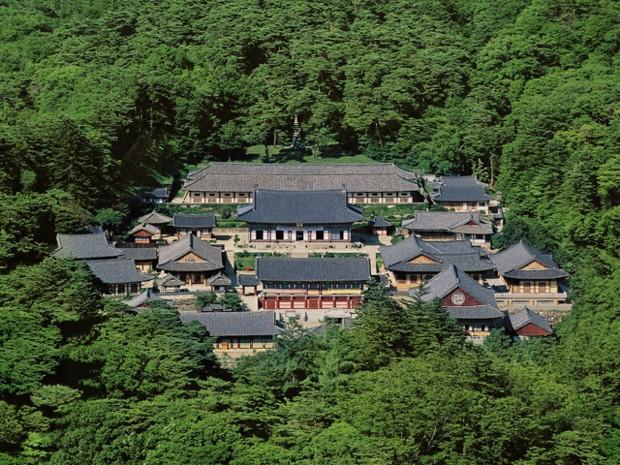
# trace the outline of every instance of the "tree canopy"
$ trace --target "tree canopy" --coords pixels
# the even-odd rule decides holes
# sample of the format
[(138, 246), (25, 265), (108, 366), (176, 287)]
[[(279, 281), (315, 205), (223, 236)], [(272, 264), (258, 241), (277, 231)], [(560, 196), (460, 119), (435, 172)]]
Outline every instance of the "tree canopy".
[[(150, 464), (169, 463), (251, 465), (282, 464), (410, 464), (611, 465), (620, 462), (620, 119), (620, 3), (612, 0), (389, 0), (378, 2), (270, 0), (2, 0), (0, 8), (0, 464)], [(550, 339), (512, 344), (498, 332), (479, 348), (467, 344), (436, 303), (398, 303), (372, 285), (352, 329), (327, 328), (324, 335), (289, 327), (276, 350), (243, 360), (233, 370), (220, 367), (213, 357), (209, 334), (198, 324), (183, 325), (175, 311), (161, 306), (138, 312), (102, 298), (83, 264), (45, 258), (54, 247), (55, 235), (99, 224), (118, 232), (136, 209), (136, 192), (164, 181), (177, 184), (190, 165), (206, 160), (250, 160), (249, 147), (263, 145), (269, 162), (273, 146), (289, 145), (296, 115), (305, 145), (324, 157), (357, 153), (431, 174), (475, 174), (500, 194), (508, 211), (506, 229), (493, 240), (501, 248), (523, 239), (550, 253), (570, 272), (573, 310)]]

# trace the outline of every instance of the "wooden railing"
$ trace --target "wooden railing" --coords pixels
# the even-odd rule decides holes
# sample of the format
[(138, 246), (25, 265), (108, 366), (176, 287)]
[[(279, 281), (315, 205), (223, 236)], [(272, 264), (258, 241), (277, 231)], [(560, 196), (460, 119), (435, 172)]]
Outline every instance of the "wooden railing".
[(358, 296), (362, 295), (362, 289), (327, 289), (321, 290), (313, 289), (309, 290), (303, 289), (264, 289), (262, 292), (263, 295), (277, 295), (281, 296), (288, 295), (296, 295), (303, 296), (301, 295), (314, 296)]
[(504, 293), (496, 293), (495, 295), (496, 299), (567, 299), (567, 292), (545, 293), (534, 293), (536, 292), (522, 293), (506, 292)]

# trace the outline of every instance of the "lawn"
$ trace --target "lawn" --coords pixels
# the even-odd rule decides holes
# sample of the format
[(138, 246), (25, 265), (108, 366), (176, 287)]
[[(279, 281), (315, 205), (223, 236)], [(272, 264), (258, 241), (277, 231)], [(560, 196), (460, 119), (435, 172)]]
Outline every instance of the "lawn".
[(308, 156), (304, 158), (304, 162), (311, 164), (374, 164), (378, 163), (377, 161), (372, 159), (365, 155), (360, 154), (358, 155), (346, 155), (339, 157), (318, 157)]
[(196, 205), (174, 204), (159, 204), (154, 208), (159, 212), (171, 216), (175, 213), (198, 214), (212, 213), (217, 216), (218, 226), (226, 224), (228, 225), (223, 227), (234, 227), (232, 226), (228, 226), (229, 223), (236, 223), (241, 227), (246, 227), (246, 222), (237, 221), (235, 217), (238, 205), (228, 204), (208, 204)]
[(347, 252), (343, 253), (329, 252), (312, 252), (314, 253), (309, 253), (308, 257), (322, 257), (326, 258), (343, 257), (352, 257), (365, 256), (365, 254), (359, 253), (355, 253)]
[(408, 204), (388, 205), (384, 204), (378, 205), (367, 205), (363, 206), (363, 216), (369, 220), (370, 220), (376, 216), (381, 216), (386, 218), (394, 227), (399, 227), (404, 219), (415, 217), (415, 211), (426, 209), (426, 204), (422, 203), (415, 203), (413, 204)]
[(258, 252), (254, 253), (245, 251), (241, 252), (236, 252), (234, 255), (234, 264), (236, 270), (253, 271), (256, 269), (256, 258), (260, 256), (285, 256), (285, 254), (273, 252)]

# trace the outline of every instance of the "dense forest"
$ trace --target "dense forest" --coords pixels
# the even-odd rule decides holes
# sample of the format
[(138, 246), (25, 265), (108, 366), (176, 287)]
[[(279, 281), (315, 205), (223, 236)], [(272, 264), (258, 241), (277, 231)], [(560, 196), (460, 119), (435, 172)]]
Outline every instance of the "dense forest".
[[(387, 0), (378, 2), (269, 0), (0, 0), (0, 464), (9, 464), (365, 464), (568, 464), (610, 465), (620, 463), (620, 6), (616, 0)], [(277, 350), (248, 359), (231, 370), (219, 367), (211, 351), (211, 340), (202, 326), (181, 324), (176, 312), (162, 305), (138, 314), (102, 298), (82, 264), (48, 258), (56, 232), (76, 231), (94, 222), (111, 228), (127, 219), (137, 190), (167, 176), (178, 180), (187, 165), (206, 159), (243, 159), (249, 147), (289, 144), (296, 115), (308, 150), (328, 156), (356, 153), (432, 173), (476, 174), (497, 189), (509, 209), (508, 226), (494, 240), (499, 247), (523, 238), (552, 253), (572, 275), (573, 312), (549, 339), (513, 344), (497, 333), (480, 348), (467, 344), (434, 304), (392, 302), (381, 288), (370, 288), (356, 325), (345, 331), (332, 327), (322, 336), (290, 327)]]

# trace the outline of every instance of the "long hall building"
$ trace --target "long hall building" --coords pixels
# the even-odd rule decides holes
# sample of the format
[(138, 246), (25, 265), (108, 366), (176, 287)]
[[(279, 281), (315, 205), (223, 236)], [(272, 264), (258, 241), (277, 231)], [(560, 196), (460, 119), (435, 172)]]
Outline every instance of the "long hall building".
[(353, 222), (364, 220), (359, 208), (347, 204), (347, 193), (341, 190), (321, 191), (310, 192), (306, 191), (295, 191), (258, 190), (254, 193), (252, 205), (238, 206), (237, 218), (248, 223), (248, 242), (350, 242)]
[(295, 191), (346, 190), (349, 196), (349, 202), (360, 204), (392, 204), (422, 202), (424, 200), (423, 191), (418, 182), (416, 174), (402, 169), (391, 163), (377, 164), (264, 164), (212, 162), (207, 167), (189, 174), (184, 184), (185, 194), (182, 203), (195, 204), (243, 204), (252, 203), (252, 193), (257, 189)]
[(355, 309), (361, 304), (363, 290), (370, 277), (370, 263), (368, 257), (308, 258), (266, 257), (258, 257), (257, 262), (257, 277), (263, 286), (259, 296), (259, 304), (261, 308), (278, 310), (283, 309)]

